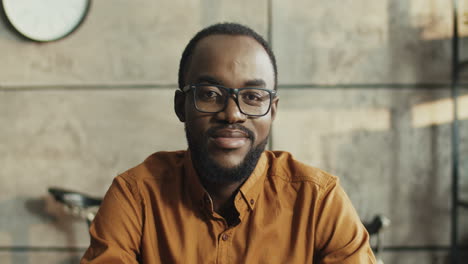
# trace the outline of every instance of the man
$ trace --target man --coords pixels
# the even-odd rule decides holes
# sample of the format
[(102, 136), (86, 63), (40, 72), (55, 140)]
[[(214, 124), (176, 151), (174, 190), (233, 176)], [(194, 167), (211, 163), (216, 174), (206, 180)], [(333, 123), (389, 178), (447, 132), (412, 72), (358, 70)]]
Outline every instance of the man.
[(108, 191), (101, 207), (90, 229), (91, 244), (80, 263), (87, 263), (263, 263), (376, 263), (369, 245), (368, 235), (336, 177), (296, 161), (288, 152), (264, 151), (271, 126), (277, 112), (278, 98), (276, 91), (277, 75), (275, 58), (270, 48), (263, 38), (247, 27), (237, 24), (226, 23), (213, 25), (199, 32), (188, 44), (182, 56), (179, 71), (179, 89), (175, 94), (174, 104), (177, 117), (184, 122), (189, 149), (185, 151), (155, 153), (141, 164), (117, 177)]

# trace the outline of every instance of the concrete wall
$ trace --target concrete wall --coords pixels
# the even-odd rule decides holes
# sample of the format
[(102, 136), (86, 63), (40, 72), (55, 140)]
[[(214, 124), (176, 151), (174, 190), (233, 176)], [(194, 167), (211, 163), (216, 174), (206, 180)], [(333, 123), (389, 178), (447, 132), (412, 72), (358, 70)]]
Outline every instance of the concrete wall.
[[(299, 159), (338, 175), (364, 221), (381, 212), (391, 218), (392, 226), (386, 231), (385, 244), (391, 246), (449, 245), (450, 239), (451, 108), (450, 87), (452, 20), (450, 1), (442, 0), (355, 0), (351, 1), (269, 0), (250, 1), (180, 0), (137, 1), (93, 0), (89, 16), (75, 33), (60, 41), (41, 44), (23, 40), (0, 22), (0, 214), (0, 263), (75, 263), (89, 242), (85, 223), (58, 210), (47, 195), (47, 187), (52, 186), (74, 189), (97, 196), (103, 195), (114, 176), (138, 163), (154, 151), (186, 148), (183, 130), (172, 111), (172, 97), (176, 87), (178, 62), (184, 45), (197, 30), (217, 21), (237, 21), (248, 25), (271, 39), (278, 60), (280, 91), (279, 113), (272, 134), (272, 148), (290, 151)], [(464, 89), (459, 103), (462, 196), (468, 200), (468, 90)], [(386, 263), (446, 263), (448, 252), (403, 252), (387, 251), (383, 256)], [(468, 209), (460, 217), (461, 241), (468, 242)], [(468, 34), (468, 26), (460, 25), (462, 34)], [(468, 59), (468, 45), (463, 54)]]

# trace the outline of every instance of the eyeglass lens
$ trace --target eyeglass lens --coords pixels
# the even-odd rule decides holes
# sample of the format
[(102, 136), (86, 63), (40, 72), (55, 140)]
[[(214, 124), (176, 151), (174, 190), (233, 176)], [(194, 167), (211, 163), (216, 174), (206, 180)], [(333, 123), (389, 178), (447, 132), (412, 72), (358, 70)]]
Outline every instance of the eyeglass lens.
[[(222, 110), (227, 102), (230, 95), (227, 88), (207, 85), (205, 86), (196, 86), (195, 91), (195, 100), (196, 106), (200, 111), (207, 112), (218, 112)], [(240, 109), (244, 114), (251, 115), (265, 115), (269, 109), (271, 97), (269, 92), (261, 89), (252, 88), (240, 89), (237, 98)]]

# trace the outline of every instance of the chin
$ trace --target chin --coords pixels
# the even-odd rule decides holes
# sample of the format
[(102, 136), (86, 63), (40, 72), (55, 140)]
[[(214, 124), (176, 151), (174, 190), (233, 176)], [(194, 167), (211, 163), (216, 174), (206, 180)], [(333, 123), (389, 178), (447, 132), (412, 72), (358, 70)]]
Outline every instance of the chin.
[(245, 157), (245, 154), (241, 157), (236, 155), (231, 155), (234, 153), (228, 153), (226, 154), (214, 154), (214, 155), (210, 157), (220, 168), (228, 169), (232, 169), (238, 167), (244, 161)]
[(240, 148), (236, 149), (227, 149), (211, 144), (206, 137), (206, 141), (198, 142), (191, 136), (186, 126), (186, 137), (192, 157), (192, 162), (201, 180), (206, 182), (226, 184), (242, 181), (249, 177), (254, 170), (261, 155), (267, 143), (267, 138), (257, 145), (254, 145), (255, 141), (254, 137), (250, 140), (250, 144), (246, 144)]

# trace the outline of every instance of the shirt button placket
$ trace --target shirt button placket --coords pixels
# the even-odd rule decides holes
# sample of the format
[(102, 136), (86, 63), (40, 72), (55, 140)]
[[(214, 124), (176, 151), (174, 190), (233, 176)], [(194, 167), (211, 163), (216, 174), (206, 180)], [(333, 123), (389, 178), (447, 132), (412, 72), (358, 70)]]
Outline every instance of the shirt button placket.
[(219, 244), (217, 256), (217, 263), (220, 264), (228, 263), (229, 239), (230, 238), (229, 234), (225, 233), (221, 233), (219, 237)]

